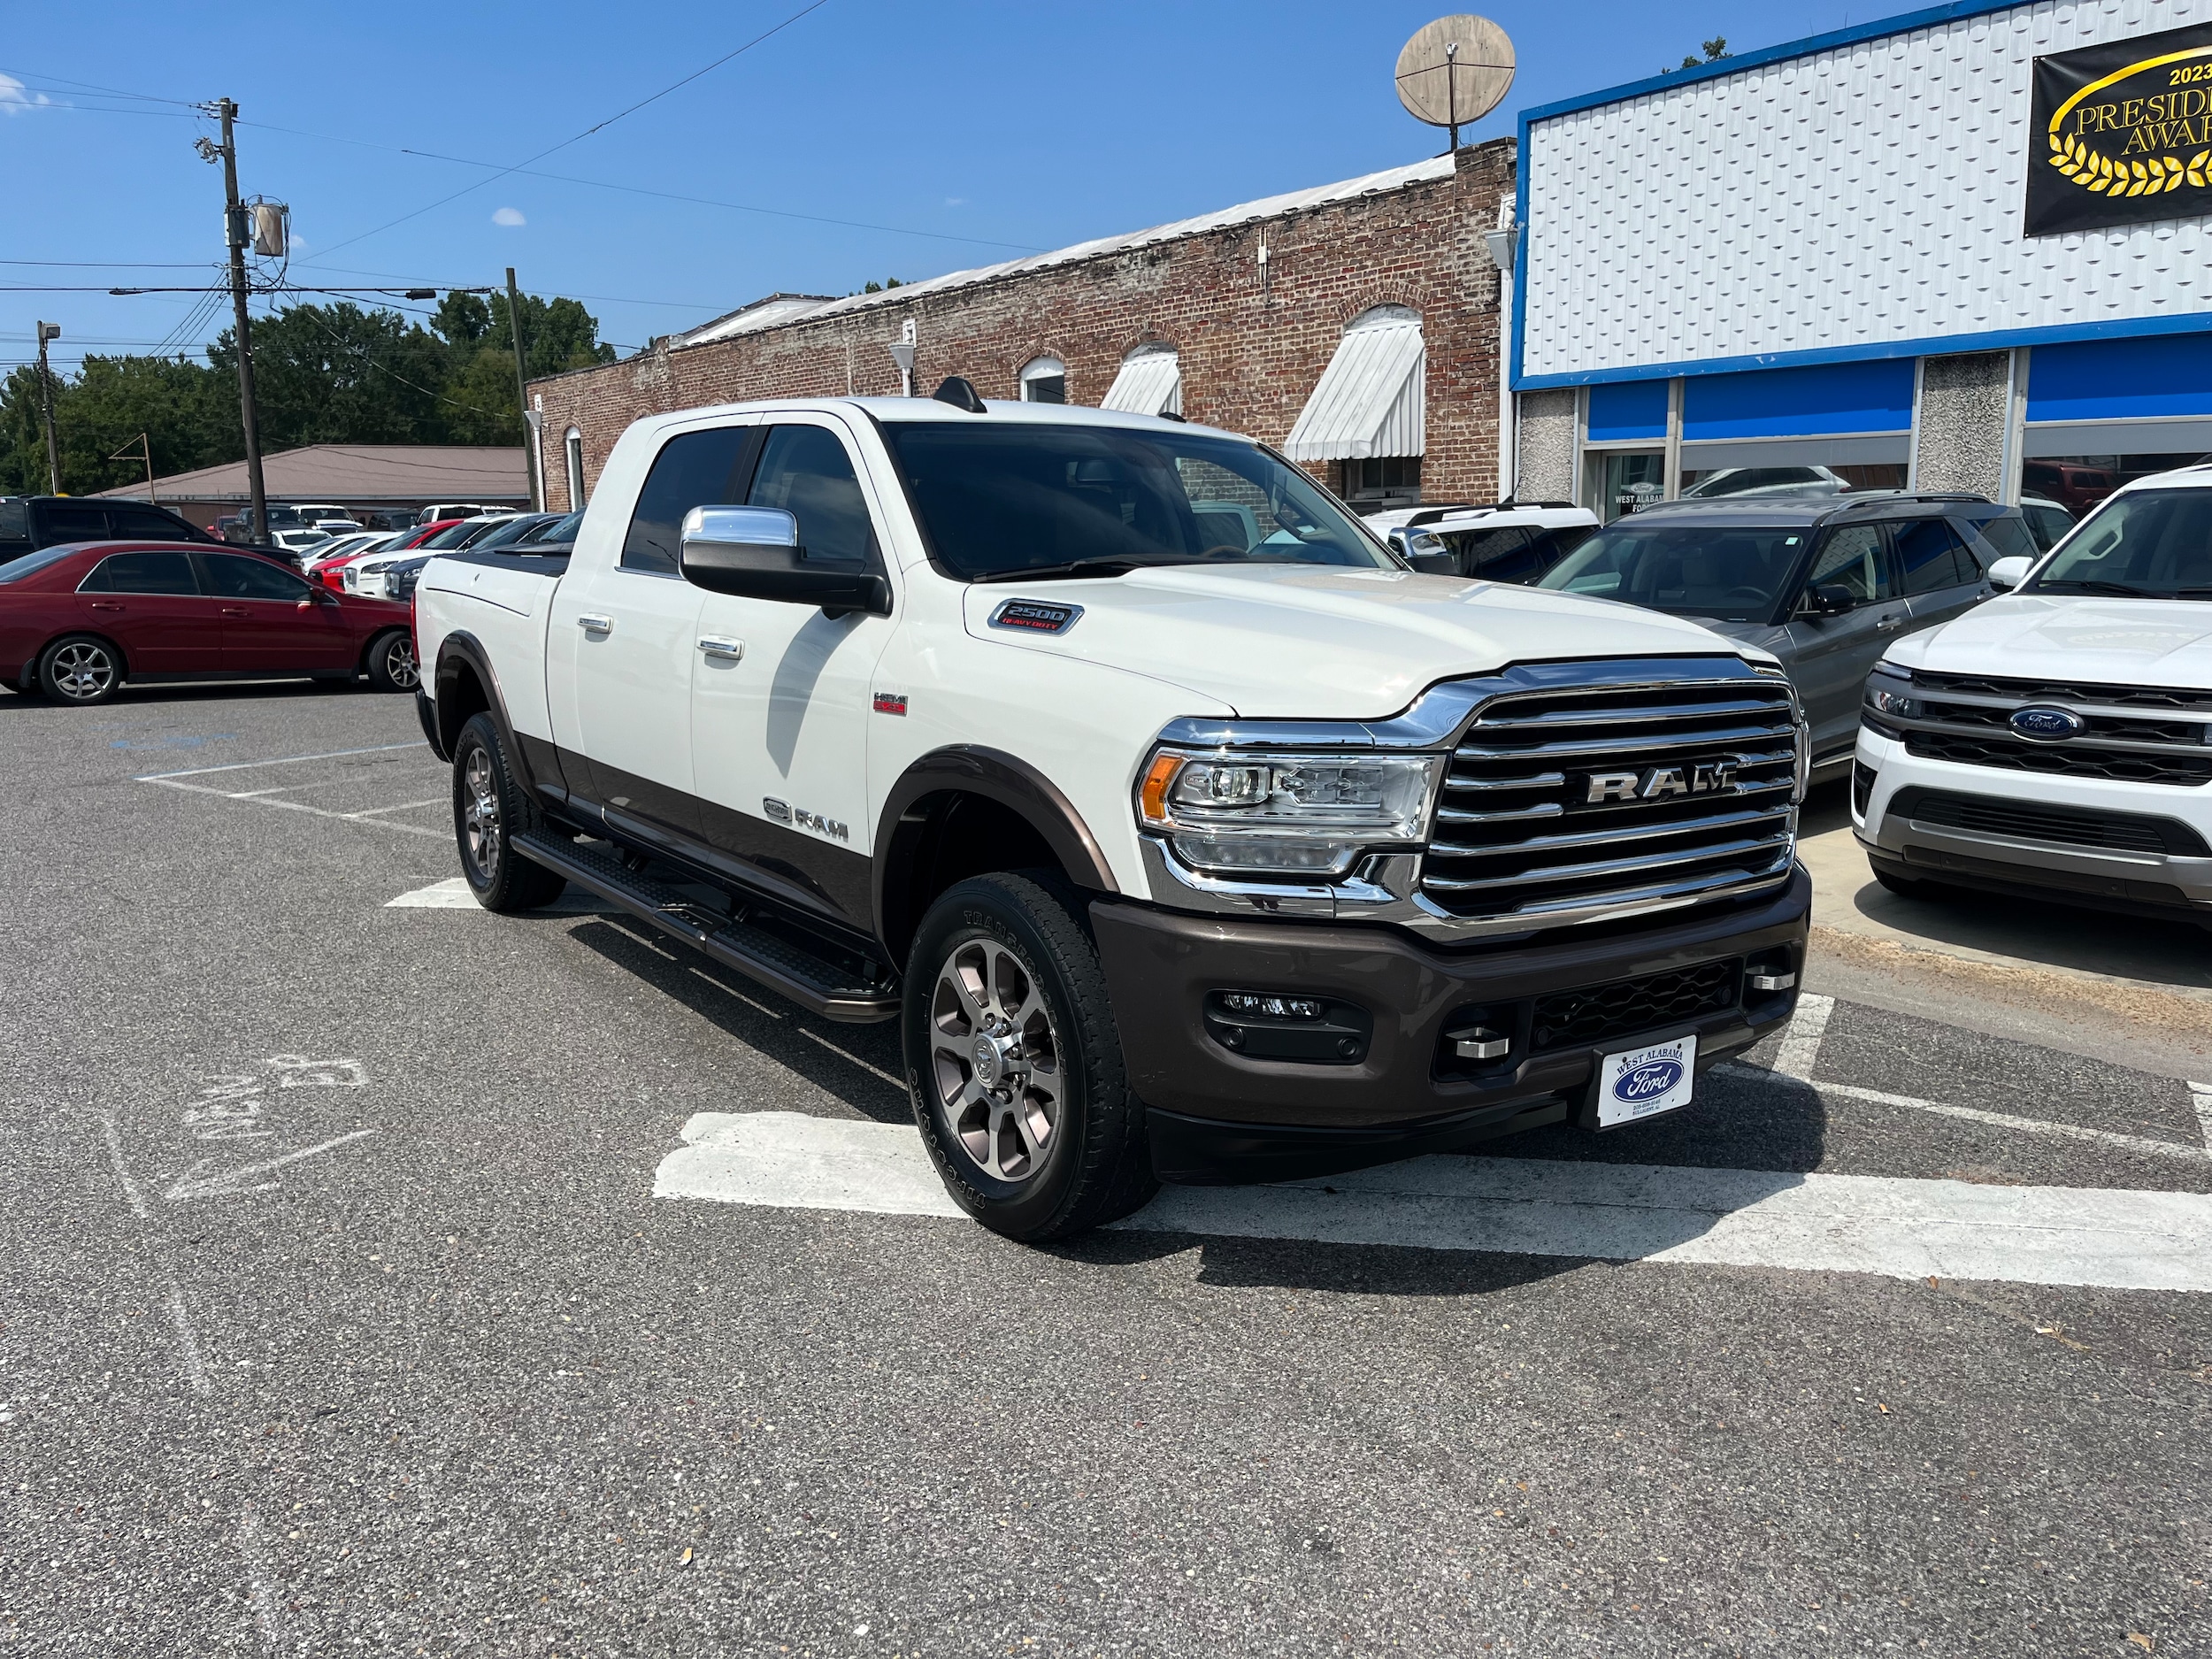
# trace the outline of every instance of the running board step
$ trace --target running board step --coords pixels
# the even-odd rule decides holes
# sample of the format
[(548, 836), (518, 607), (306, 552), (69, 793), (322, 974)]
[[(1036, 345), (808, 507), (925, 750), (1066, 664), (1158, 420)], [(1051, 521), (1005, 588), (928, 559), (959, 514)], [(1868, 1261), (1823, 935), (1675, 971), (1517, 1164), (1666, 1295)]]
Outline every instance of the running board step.
[(833, 964), (741, 918), (704, 926), (684, 895), (675, 888), (634, 872), (607, 853), (549, 835), (524, 832), (512, 837), (516, 851), (827, 1019), (849, 1023), (876, 1023), (897, 1018), (901, 1004), (896, 992), (879, 985), (846, 983), (851, 976)]

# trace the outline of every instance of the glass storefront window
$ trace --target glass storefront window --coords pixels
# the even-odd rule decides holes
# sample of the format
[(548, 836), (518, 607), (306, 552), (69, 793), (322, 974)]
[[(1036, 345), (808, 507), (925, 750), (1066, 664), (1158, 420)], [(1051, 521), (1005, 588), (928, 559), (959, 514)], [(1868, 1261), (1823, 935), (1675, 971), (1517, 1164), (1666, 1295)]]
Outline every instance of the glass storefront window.
[(1686, 466), (1682, 475), (1681, 495), (1694, 499), (1743, 495), (1815, 495), (1862, 490), (1901, 489), (1906, 485), (1907, 469), (1902, 463), (1839, 465), (1801, 464), (1697, 469)]
[(2212, 460), (2212, 457), (2194, 450), (2183, 452), (2086, 455), (2032, 457), (2022, 463), (2021, 492), (2024, 498), (2051, 502), (2064, 508), (2077, 520), (2123, 485), (2145, 477)]
[(1665, 499), (1665, 451), (1596, 451), (1586, 457), (1588, 473), (1586, 498), (1606, 524)]

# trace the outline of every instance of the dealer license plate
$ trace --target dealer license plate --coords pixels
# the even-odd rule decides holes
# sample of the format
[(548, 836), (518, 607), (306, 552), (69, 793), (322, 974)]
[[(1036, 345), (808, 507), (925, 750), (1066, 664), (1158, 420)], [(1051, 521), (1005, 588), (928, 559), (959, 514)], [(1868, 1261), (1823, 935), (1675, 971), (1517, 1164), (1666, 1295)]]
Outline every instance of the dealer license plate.
[(1691, 1035), (1645, 1048), (1603, 1056), (1599, 1070), (1597, 1124), (1602, 1128), (1642, 1119), (1683, 1107), (1692, 1101), (1697, 1038)]

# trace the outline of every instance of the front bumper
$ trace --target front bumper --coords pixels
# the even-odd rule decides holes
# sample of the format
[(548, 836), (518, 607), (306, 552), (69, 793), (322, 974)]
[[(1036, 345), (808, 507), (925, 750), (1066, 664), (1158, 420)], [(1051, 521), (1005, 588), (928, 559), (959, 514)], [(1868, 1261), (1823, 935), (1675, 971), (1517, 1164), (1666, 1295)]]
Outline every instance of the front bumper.
[[(1669, 923), (1554, 942), (1446, 952), (1391, 928), (1192, 915), (1102, 899), (1090, 910), (1132, 1086), (1147, 1104), (1156, 1170), (1171, 1181), (1277, 1180), (1348, 1169), (1567, 1119), (1588, 1122), (1587, 1098), (1599, 1056), (1689, 1033), (1697, 1035), (1699, 1069), (1751, 1045), (1791, 1015), (1797, 990), (1756, 991), (1742, 970), (1748, 960), (1801, 973), (1812, 886), (1799, 866), (1786, 883), (1762, 898), (1704, 908)], [(1318, 999), (1358, 1009), (1372, 1018), (1355, 1059), (1334, 1063), (1255, 1058), (1225, 1046), (1215, 995), (1235, 990)], [(1445, 1038), (1473, 1025), (1510, 1038), (1510, 1052), (1493, 1061), (1462, 1061)], [(1594, 992), (1591, 1017), (1564, 1020), (1563, 994)]]
[[(2195, 850), (2212, 847), (2212, 789), (2032, 773), (1911, 756), (1902, 743), (1862, 726), (1858, 741), (1853, 803), (1854, 833), (1876, 870), (1904, 879), (1933, 880), (1985, 891), (2133, 914), (2212, 923), (2212, 856)], [(2147, 826), (2168, 844), (2163, 849), (2083, 846), (2037, 835), (1928, 821), (1915, 807), (1932, 799), (1955, 804), (1962, 797), (1998, 807), (2017, 806), (2106, 823)]]

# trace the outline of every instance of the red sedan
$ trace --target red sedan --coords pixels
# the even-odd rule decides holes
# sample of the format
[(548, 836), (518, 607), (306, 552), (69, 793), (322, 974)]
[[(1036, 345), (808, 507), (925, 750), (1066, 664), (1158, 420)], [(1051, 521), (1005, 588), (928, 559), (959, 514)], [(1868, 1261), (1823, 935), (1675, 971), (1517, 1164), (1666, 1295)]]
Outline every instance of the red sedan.
[(410, 606), (333, 592), (309, 582), (283, 563), (247, 550), (111, 541), (51, 547), (0, 564), (0, 681), (21, 693), (41, 692), (58, 702), (88, 705), (105, 702), (123, 682), (306, 677), (349, 680), (365, 674), (378, 689), (413, 691), (419, 681)]

